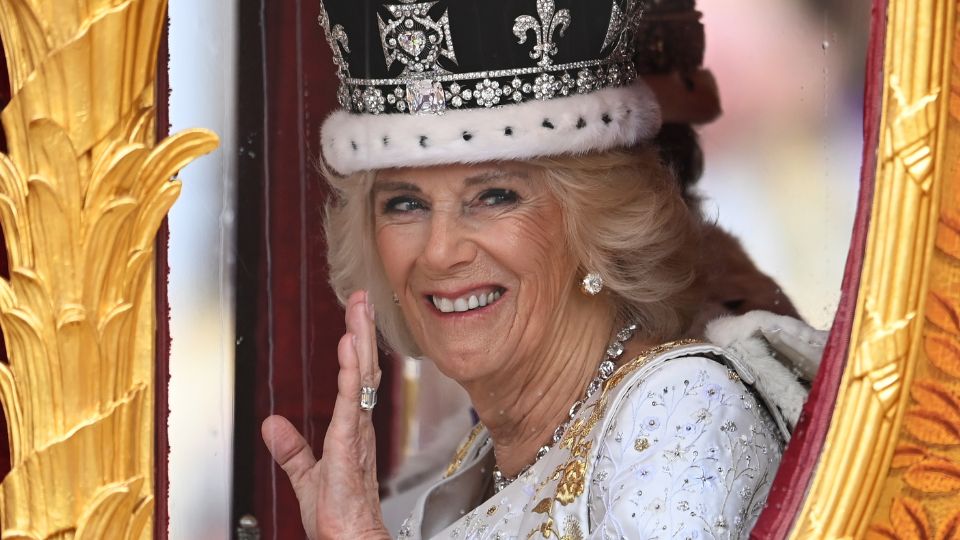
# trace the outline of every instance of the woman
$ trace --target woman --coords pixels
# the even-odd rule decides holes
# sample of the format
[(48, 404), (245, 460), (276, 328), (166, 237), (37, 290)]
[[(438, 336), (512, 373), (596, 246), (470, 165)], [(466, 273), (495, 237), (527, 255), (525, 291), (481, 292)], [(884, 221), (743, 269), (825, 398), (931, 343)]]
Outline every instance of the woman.
[[(320, 462), (289, 422), (273, 416), (263, 424), (263, 438), (297, 491), (306, 530), (311, 538), (388, 538), (380, 516), (371, 417), (380, 376), (377, 364), (378, 333), (393, 351), (428, 359), (467, 390), (480, 422), (453, 458), (445, 478), (424, 495), (400, 531), (400, 538), (593, 538), (740, 537), (758, 517), (798, 407), (796, 399), (786, 404), (772, 400), (778, 393), (796, 398), (798, 383), (774, 360), (753, 361), (745, 348), (729, 351), (705, 343), (678, 341), (703, 305), (694, 285), (699, 258), (700, 225), (677, 182), (649, 142), (660, 127), (661, 109), (651, 89), (636, 76), (665, 71), (691, 72), (699, 63), (703, 36), (691, 1), (663, 2), (645, 12), (637, 1), (573, 2), (560, 9), (552, 2), (398, 2), (326, 3), (321, 16), (342, 81), (341, 110), (323, 125), (322, 144), (336, 198), (328, 209), (327, 233), (332, 286), (345, 303), (347, 331), (339, 346), (338, 398)], [(780, 386), (764, 393), (764, 380)]]

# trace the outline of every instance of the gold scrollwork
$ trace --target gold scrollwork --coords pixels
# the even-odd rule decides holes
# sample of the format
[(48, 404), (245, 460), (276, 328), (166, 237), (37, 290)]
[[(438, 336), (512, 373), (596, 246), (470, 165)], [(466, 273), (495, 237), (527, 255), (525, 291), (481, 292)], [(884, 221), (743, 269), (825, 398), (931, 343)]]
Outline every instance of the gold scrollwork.
[[(933, 252), (942, 221), (938, 223), (942, 199), (958, 192), (958, 177), (950, 174), (950, 152), (947, 148), (950, 66), (958, 0), (890, 0), (888, 4), (882, 114), (874, 197), (847, 366), (839, 388), (838, 399), (822, 455), (803, 506), (792, 531), (791, 538), (859, 538), (866, 534), (880, 538), (932, 538), (936, 522), (917, 499), (892, 493), (889, 475), (901, 483), (902, 470), (912, 465), (909, 481), (960, 489), (960, 469), (933, 450), (936, 441), (914, 439), (915, 444), (905, 444), (901, 434), (920, 424), (937, 425), (936, 418), (956, 404), (958, 445), (960, 441), (960, 395), (927, 377), (923, 348), (931, 307), (927, 291), (947, 275), (957, 284), (960, 280), (960, 266), (953, 267), (951, 274), (938, 274), (939, 255)], [(918, 397), (936, 404), (925, 408), (915, 406)], [(956, 66), (952, 77), (960, 76)]]
[(166, 11), (166, 0), (3, 0), (0, 4), (0, 29), (7, 56), (13, 98), (0, 117), (8, 139), (8, 155), (0, 154), (0, 215), (10, 266), (10, 276), (0, 280), (0, 320), (10, 361), (0, 364), (0, 395), (8, 423), (12, 470), (0, 487), (0, 519), (3, 539), (90, 538), (149, 538), (154, 504), (154, 239), (159, 226), (181, 190), (173, 176), (193, 159), (216, 148), (217, 136), (205, 130), (187, 130), (158, 143), (155, 139), (155, 80), (158, 50)]

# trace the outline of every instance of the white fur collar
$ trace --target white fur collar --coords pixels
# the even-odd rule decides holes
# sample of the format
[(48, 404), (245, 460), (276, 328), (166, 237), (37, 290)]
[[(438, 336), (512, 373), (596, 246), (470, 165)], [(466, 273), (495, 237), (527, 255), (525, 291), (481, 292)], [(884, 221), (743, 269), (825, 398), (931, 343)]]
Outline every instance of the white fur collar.
[(764, 400), (781, 411), (790, 431), (796, 426), (808, 393), (801, 380), (809, 382), (815, 375), (819, 365), (828, 333), (814, 329), (803, 322), (793, 318), (762, 311), (753, 311), (744, 315), (717, 319), (708, 324), (704, 336), (711, 342), (725, 349), (734, 363), (734, 367), (746, 384), (752, 385)]

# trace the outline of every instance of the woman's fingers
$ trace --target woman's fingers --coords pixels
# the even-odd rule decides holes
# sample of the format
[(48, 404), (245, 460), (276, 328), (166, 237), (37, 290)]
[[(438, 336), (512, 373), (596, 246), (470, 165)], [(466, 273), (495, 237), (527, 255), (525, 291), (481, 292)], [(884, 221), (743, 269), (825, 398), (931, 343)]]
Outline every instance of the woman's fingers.
[(346, 319), (347, 331), (357, 337), (355, 345), (361, 386), (378, 389), (381, 375), (378, 363), (375, 322), (375, 309), (366, 292), (361, 291), (351, 296), (351, 302), (347, 307)]
[(361, 384), (359, 366), (355, 343), (356, 339), (354, 334), (348, 332), (341, 339), (338, 345), (339, 372), (338, 377), (338, 391), (330, 426), (329, 431), (336, 434), (339, 438), (347, 437), (352, 439), (356, 436), (357, 426), (361, 415), (360, 402), (360, 392)]
[(287, 474), (295, 490), (299, 493), (303, 480), (316, 463), (312, 450), (307, 442), (290, 422), (286, 418), (274, 415), (267, 418), (263, 423), (261, 427), (262, 436), (274, 460)]

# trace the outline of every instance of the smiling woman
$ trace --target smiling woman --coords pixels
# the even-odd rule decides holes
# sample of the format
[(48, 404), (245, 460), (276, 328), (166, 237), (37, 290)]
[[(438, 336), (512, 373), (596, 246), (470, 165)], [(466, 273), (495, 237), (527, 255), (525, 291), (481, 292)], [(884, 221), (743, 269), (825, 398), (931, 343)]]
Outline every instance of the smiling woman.
[[(491, 281), (497, 261), (511, 269), (514, 276), (534, 276), (538, 288), (559, 281), (558, 291), (542, 292), (541, 298), (552, 299), (566, 292), (588, 268), (602, 277), (606, 290), (618, 299), (614, 315), (619, 321), (637, 320), (644, 338), (659, 342), (682, 333), (698, 305), (699, 291), (693, 286), (699, 236), (696, 213), (686, 206), (675, 178), (667, 171), (652, 147), (581, 156), (542, 158), (525, 162), (504, 162), (474, 166), (456, 165), (386, 170), (377, 174), (362, 172), (346, 177), (327, 174), (339, 197), (328, 206), (326, 232), (330, 247), (331, 282), (342, 301), (357, 288), (367, 288), (379, 310), (378, 328), (396, 352), (414, 357), (423, 355), (404, 320), (430, 327), (413, 309), (427, 306), (424, 299), (434, 302), (437, 311), (464, 311), (470, 307), (470, 293), (486, 294), (488, 301), (511, 290), (505, 283), (483, 283), (484, 291), (466, 286), (432, 295), (411, 289), (407, 276), (387, 276), (384, 268), (408, 268), (413, 264), (402, 262), (430, 249), (430, 262), (441, 267), (446, 263), (438, 258), (457, 255), (436, 252), (459, 240), (436, 236), (457, 231), (458, 224), (471, 233), (465, 241), (489, 248), (477, 279)], [(463, 300), (464, 309), (457, 309), (457, 298)]]
[[(272, 416), (263, 425), (264, 440), (296, 489), (306, 530), (311, 537), (378, 538), (386, 535), (377, 488), (371, 415), (379, 385), (378, 346), (429, 361), (466, 391), (479, 422), (460, 448), (442, 480), (426, 490), (399, 531), (400, 538), (508, 535), (649, 537), (664, 534), (746, 536), (759, 514), (807, 391), (790, 368), (813, 374), (824, 337), (795, 320), (763, 312), (706, 326), (694, 323), (713, 311), (708, 305), (708, 266), (740, 252), (706, 255), (700, 243), (713, 228), (701, 220), (696, 197), (684, 188), (694, 178), (696, 151), (668, 152), (654, 141), (664, 117), (681, 124), (716, 114), (716, 89), (708, 72), (697, 69), (702, 55), (702, 28), (692, 2), (680, 0), (645, 10), (641, 2), (615, 0), (602, 9), (588, 2), (537, 2), (535, 17), (521, 4), (503, 5), (514, 24), (499, 43), (503, 20), (467, 3), (376, 4), (368, 13), (331, 0), (321, 15), (341, 78), (341, 110), (330, 116), (321, 133), (327, 177), (336, 194), (327, 207), (326, 232), (331, 285), (346, 308), (346, 332), (340, 342), (337, 402), (320, 461), (288, 421)], [(350, 41), (376, 24), (380, 44)], [(774, 334), (782, 356), (776, 357), (762, 338)]]

